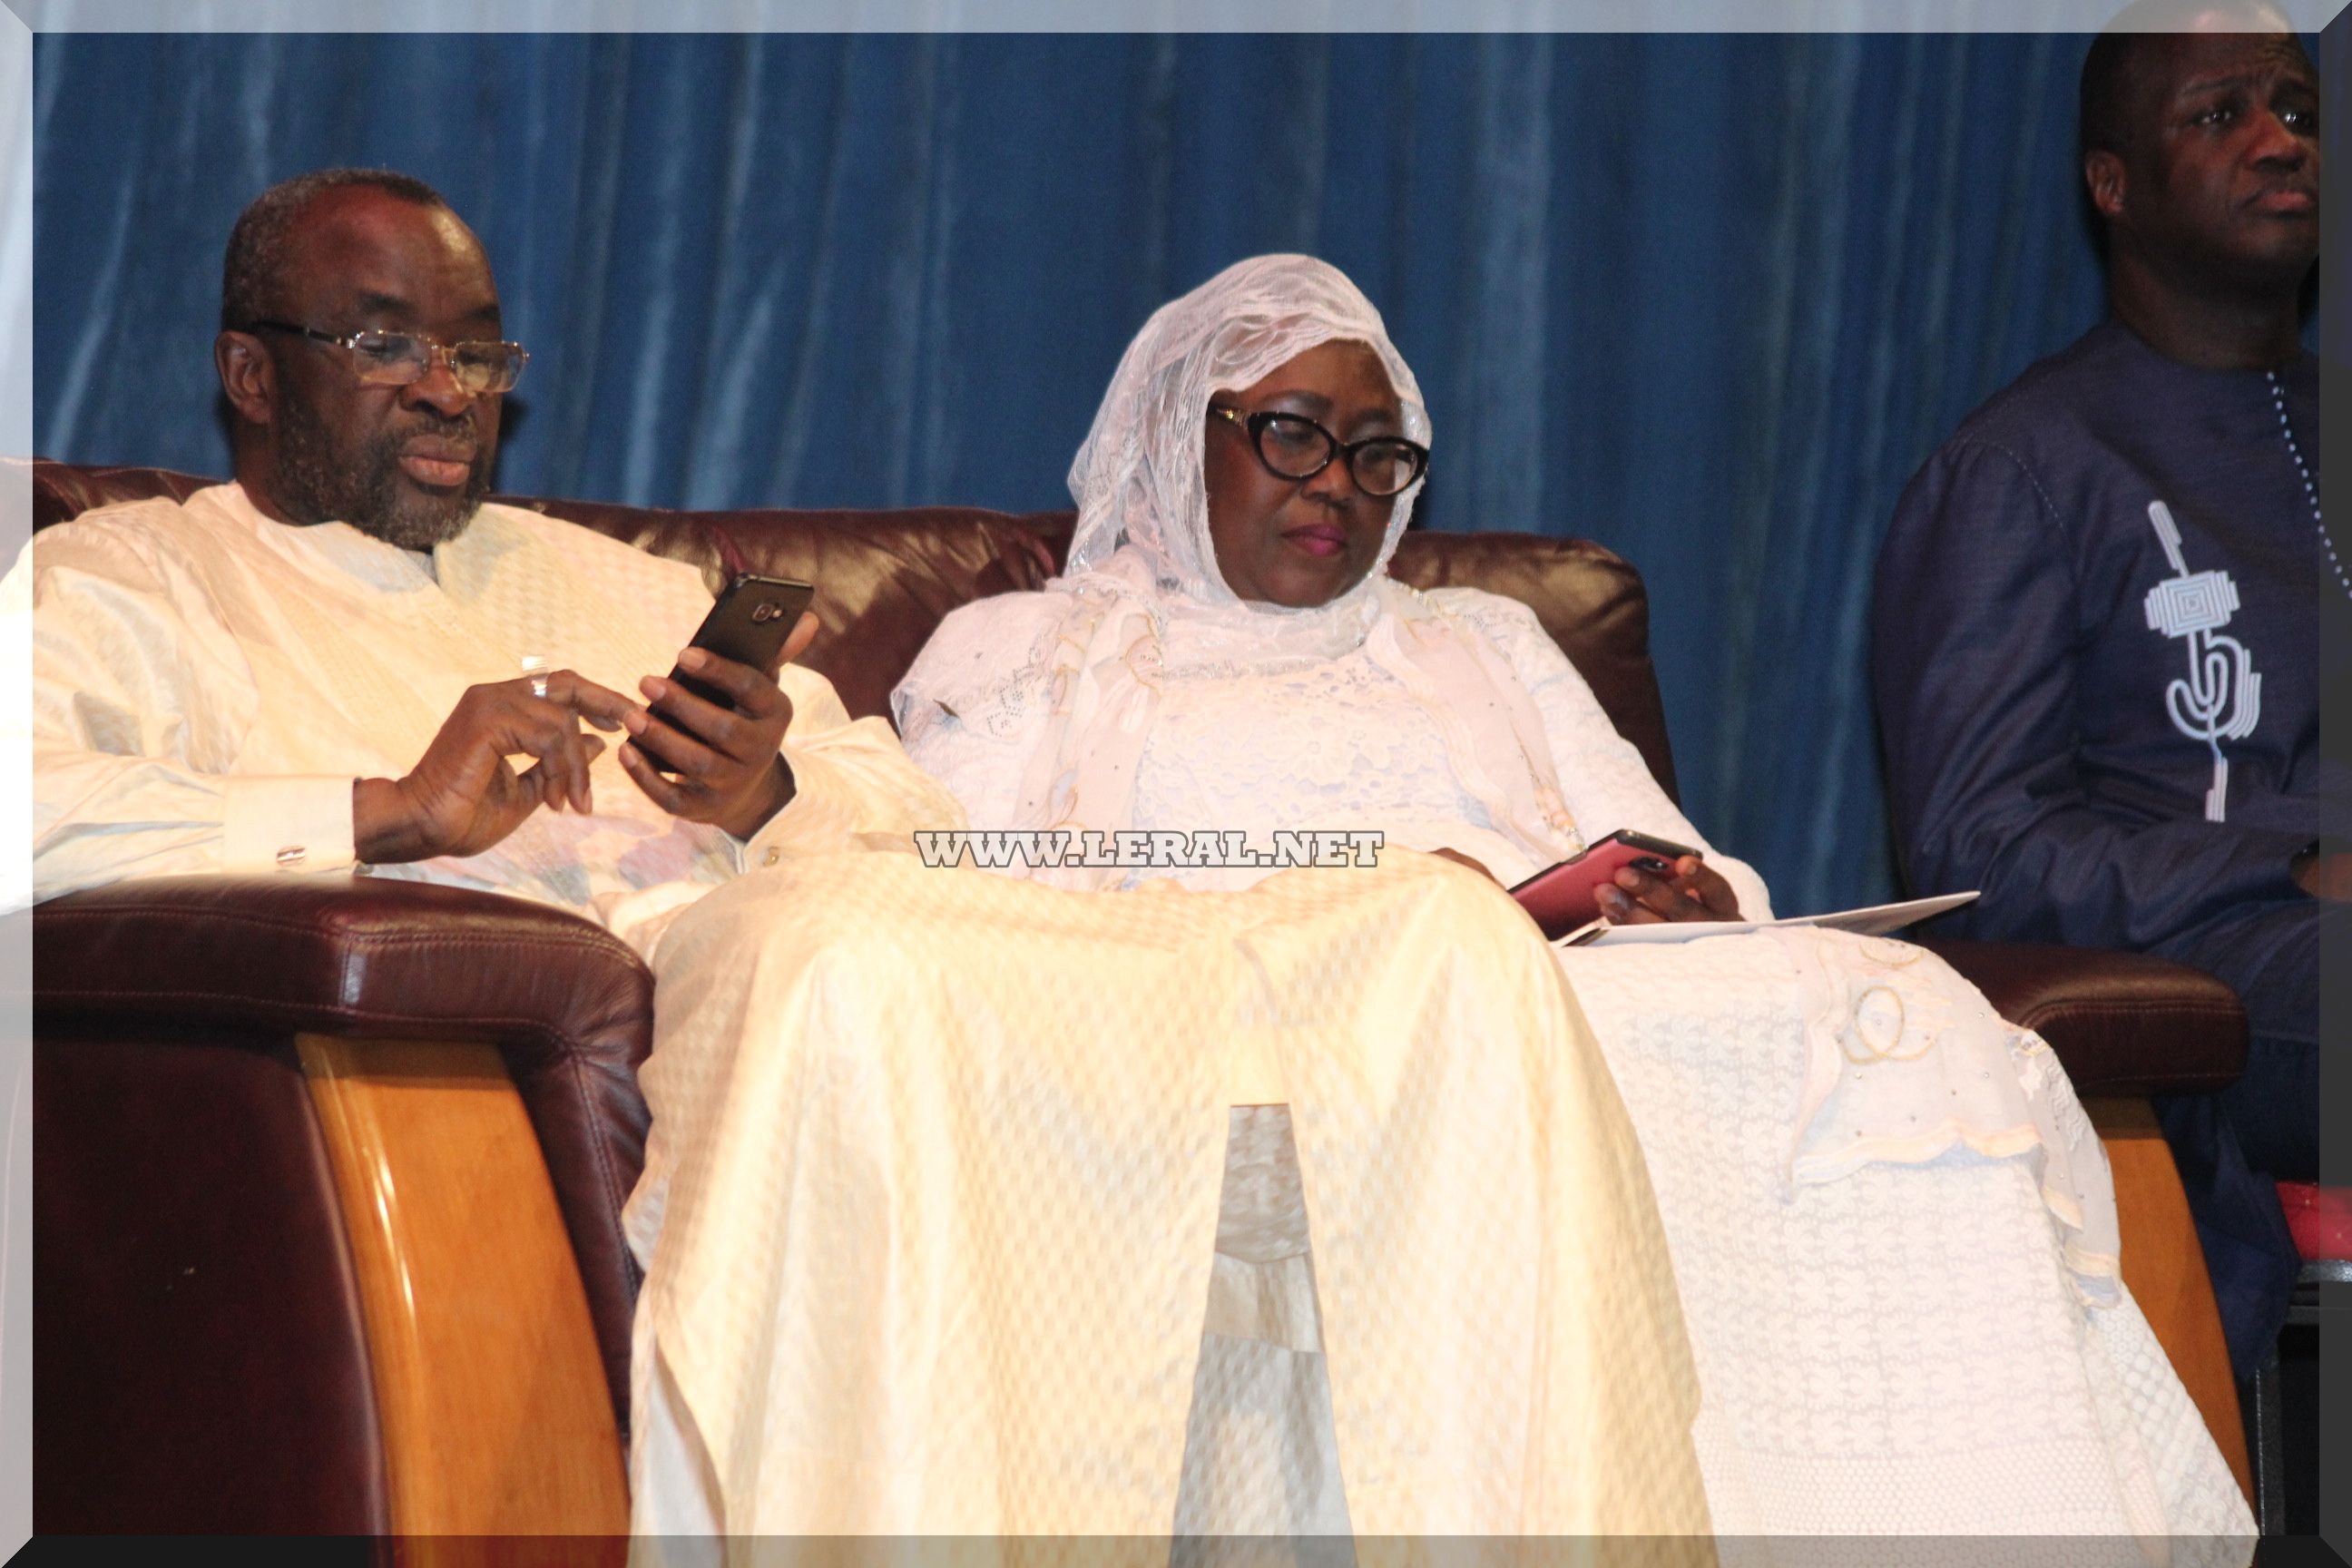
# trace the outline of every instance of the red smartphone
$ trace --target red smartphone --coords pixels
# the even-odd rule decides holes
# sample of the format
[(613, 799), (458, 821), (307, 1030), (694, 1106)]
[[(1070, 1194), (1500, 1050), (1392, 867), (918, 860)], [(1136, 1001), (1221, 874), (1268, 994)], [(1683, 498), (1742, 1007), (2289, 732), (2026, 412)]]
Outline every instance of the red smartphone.
[[(721, 658), (764, 670), (769, 668), (796, 623), (814, 599), (814, 586), (804, 582), (746, 573), (735, 576), (719, 594), (690, 644)], [(675, 667), (667, 679), (713, 705), (732, 711), (734, 702), (724, 691)], [(673, 727), (698, 741), (688, 726), (666, 712), (662, 718)]]
[(1628, 866), (1669, 877), (1675, 861), (1683, 856), (1698, 857), (1699, 850), (1629, 830), (1618, 830), (1592, 843), (1579, 856), (1548, 868), (1509, 889), (1549, 939), (1557, 939), (1601, 917), (1596, 896), (1602, 886), (1612, 883), (1617, 871)]

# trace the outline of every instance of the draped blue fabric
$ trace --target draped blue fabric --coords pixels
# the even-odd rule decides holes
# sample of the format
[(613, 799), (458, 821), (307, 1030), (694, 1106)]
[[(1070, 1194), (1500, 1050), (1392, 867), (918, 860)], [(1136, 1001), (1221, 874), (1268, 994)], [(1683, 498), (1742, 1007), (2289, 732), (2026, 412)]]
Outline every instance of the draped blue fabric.
[(1790, 911), (1870, 900), (1894, 892), (1865, 665), (1871, 561), (1903, 482), (1971, 405), (2098, 319), (2102, 290), (2073, 168), (2073, 99), (2083, 39), (2068, 37), (77, 37), (36, 41), (37, 444), (46, 456), (226, 471), (211, 361), (222, 244), (238, 207), (270, 181), (327, 163), (389, 164), (436, 184), (488, 245), (513, 334), (535, 356), (510, 407), (502, 489), (672, 505), (1067, 505), (1062, 479), (1118, 353), (1152, 307), (1244, 254), (1305, 248), (1345, 268), (1381, 306), (1431, 400), (1436, 452), (1424, 525), (1592, 536), (1631, 558), (1649, 580), (1658, 666), (1688, 807), (1711, 837), (1759, 863)]

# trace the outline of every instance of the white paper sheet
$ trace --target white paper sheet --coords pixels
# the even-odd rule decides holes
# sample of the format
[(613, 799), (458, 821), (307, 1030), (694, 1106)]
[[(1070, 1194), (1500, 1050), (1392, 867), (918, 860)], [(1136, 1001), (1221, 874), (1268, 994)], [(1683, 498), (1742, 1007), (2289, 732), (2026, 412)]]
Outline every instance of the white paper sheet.
[(1656, 923), (1613, 925), (1604, 920), (1592, 921), (1556, 940), (1552, 945), (1561, 947), (1685, 942), (1706, 937), (1741, 933), (1773, 928), (1811, 926), (1876, 936), (1895, 931), (1975, 900), (1979, 891), (1969, 891), (1839, 911), (1761, 921), (1692, 922), (1660, 921)]

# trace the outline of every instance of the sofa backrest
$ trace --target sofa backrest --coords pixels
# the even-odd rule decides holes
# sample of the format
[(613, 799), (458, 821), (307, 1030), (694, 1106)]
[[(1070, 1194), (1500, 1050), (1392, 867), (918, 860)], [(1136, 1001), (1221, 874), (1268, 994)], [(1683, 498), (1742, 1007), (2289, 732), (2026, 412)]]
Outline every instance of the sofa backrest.
[[(998, 593), (1035, 589), (1055, 572), (1066, 548), (1074, 517), (1067, 511), (1017, 515), (973, 508), (941, 507), (877, 510), (755, 509), (696, 511), (506, 496), (500, 500), (575, 522), (701, 568), (715, 586), (730, 568), (761, 571), (815, 583), (823, 630), (803, 661), (831, 679), (853, 715), (887, 714), (888, 695), (944, 615), (961, 605)], [(1393, 574), (1413, 586), (1474, 585), (1525, 602), (1584, 676), (1619, 731), (1633, 742), (1670, 796), (1677, 793), (1663, 710), (1649, 652), (1646, 595), (1632, 565), (1597, 543), (1520, 534), (1408, 533), (1394, 560)], [(88, 467), (42, 461), (35, 463), (34, 521), (37, 529), (105, 505), (163, 495), (179, 500), (216, 480), (156, 468)]]

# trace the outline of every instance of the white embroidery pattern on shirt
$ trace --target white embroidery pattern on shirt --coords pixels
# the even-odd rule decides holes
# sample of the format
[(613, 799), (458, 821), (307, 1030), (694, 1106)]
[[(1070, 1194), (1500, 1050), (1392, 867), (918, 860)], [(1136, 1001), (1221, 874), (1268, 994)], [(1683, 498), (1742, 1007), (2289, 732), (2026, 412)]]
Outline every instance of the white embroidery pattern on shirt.
[(2151, 587), (2144, 602), (2147, 625), (2170, 638), (2188, 639), (2189, 678), (2171, 681), (2165, 691), (2169, 719), (2183, 735), (2206, 743), (2213, 757), (2213, 781), (2205, 799), (2205, 818), (2213, 822), (2224, 821), (2229, 767), (2220, 742), (2245, 738), (2258, 723), (2261, 677), (2252, 668), (2249, 652), (2238, 639), (2220, 634), (2240, 605), (2234, 582), (2226, 571), (2189, 572), (2182, 551), (2179, 531), (2163, 500), (2149, 503), (2148, 515), (2176, 575)]

